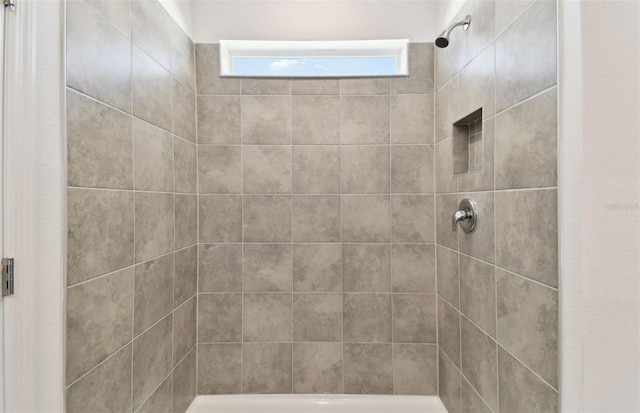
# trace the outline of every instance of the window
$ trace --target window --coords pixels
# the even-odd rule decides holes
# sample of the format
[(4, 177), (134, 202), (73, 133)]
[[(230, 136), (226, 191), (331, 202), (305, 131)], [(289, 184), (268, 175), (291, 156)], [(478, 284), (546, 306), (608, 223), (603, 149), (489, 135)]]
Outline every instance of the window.
[(332, 41), (244, 41), (226, 40), (220, 41), (221, 76), (256, 77), (361, 77), (384, 76), (408, 76), (408, 40), (399, 40)]

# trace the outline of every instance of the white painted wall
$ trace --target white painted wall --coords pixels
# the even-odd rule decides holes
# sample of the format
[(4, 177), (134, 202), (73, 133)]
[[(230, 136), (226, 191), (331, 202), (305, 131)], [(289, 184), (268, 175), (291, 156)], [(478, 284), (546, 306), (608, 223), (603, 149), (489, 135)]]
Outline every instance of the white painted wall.
[(440, 28), (440, 32), (446, 28), (453, 20), (456, 14), (461, 8), (464, 4), (466, 0), (444, 0), (440, 1), (437, 1), (436, 16), (436, 23)]
[(16, 260), (16, 292), (14, 296), (4, 298), (5, 390), (5, 407), (7, 412), (62, 412), (64, 392), (64, 238), (64, 150), (63, 127), (64, 123), (63, 84), (63, 1), (24, 1), (18, 3), (16, 12), (7, 16), (6, 71), (6, 112), (4, 205), (5, 223), (5, 253)]
[(560, 152), (561, 271), (562, 405), (564, 412), (640, 412), (640, 72), (640, 3), (636, 1), (588, 1), (578, 2), (566, 0), (560, 2), (561, 42), (561, 129)]
[(187, 35), (193, 39), (194, 26), (193, 21), (193, 1), (189, 0), (159, 0), (164, 7), (178, 25), (184, 30)]
[(299, 1), (277, 1), (269, 0), (247, 1), (240, 0), (220, 1), (194, 0), (193, 5), (193, 30), (192, 39), (197, 43), (208, 43), (217, 42), (222, 39), (247, 40), (348, 40), (408, 38), (413, 42), (432, 42), (441, 29), (436, 25), (437, 1), (398, 0), (376, 1), (327, 1), (321, 0)]

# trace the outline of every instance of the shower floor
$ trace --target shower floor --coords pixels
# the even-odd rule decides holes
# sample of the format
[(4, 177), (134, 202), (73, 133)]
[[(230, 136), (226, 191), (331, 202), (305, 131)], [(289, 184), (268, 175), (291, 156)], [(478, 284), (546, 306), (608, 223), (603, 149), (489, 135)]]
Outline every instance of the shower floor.
[(215, 413), (219, 412), (230, 413), (357, 413), (361, 412), (372, 413), (448, 413), (438, 396), (347, 395), (328, 394), (326, 395), (217, 395), (197, 396), (186, 413)]

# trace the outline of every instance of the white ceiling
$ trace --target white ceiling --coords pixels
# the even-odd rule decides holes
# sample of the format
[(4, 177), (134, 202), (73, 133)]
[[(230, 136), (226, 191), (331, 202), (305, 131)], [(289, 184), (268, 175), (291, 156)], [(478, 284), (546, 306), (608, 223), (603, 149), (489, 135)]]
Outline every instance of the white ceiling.
[(464, 0), (247, 0), (160, 0), (174, 18), (196, 43), (212, 43), (224, 39), (253, 40), (346, 40), (407, 38), (414, 42), (431, 42), (456, 12)]

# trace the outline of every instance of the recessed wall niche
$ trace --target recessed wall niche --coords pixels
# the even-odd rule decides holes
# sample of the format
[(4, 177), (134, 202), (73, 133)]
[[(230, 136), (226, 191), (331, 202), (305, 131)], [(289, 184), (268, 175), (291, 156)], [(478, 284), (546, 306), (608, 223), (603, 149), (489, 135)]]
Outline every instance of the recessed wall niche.
[(462, 118), (453, 124), (453, 174), (456, 175), (479, 172), (482, 170), (483, 146), (482, 142), (483, 134), (483, 121), (482, 108), (481, 108)]

